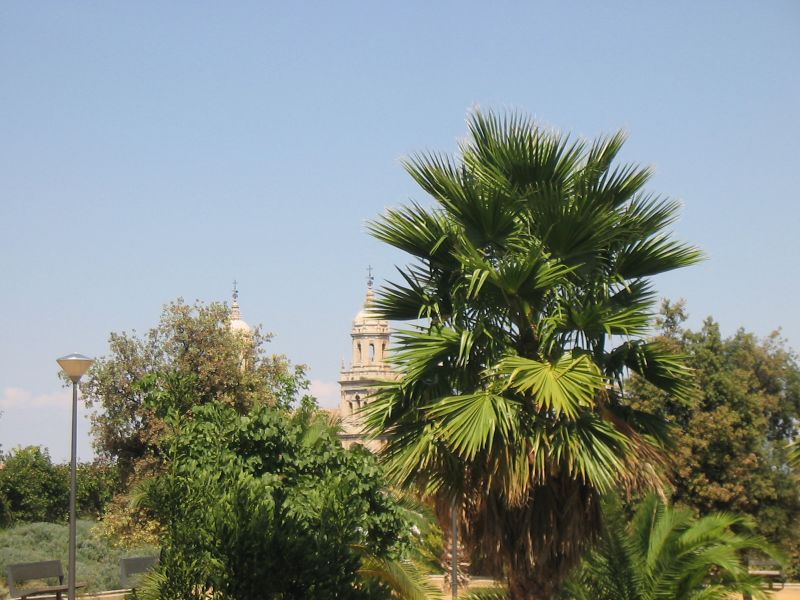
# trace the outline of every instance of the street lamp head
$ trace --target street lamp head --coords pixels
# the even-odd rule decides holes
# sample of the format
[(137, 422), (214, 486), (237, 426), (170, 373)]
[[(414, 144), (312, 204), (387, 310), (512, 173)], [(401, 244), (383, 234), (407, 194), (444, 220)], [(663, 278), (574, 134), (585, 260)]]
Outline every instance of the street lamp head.
[(73, 383), (77, 383), (90, 367), (93, 363), (94, 359), (88, 357), (80, 354), (73, 353), (57, 359), (57, 362), (67, 376)]

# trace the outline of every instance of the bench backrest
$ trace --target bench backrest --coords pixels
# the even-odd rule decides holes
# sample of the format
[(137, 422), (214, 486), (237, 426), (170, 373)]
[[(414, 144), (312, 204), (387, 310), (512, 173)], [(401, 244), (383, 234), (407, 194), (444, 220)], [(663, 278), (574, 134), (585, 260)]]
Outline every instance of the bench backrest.
[(122, 558), (120, 562), (121, 578), (121, 587), (124, 589), (130, 589), (137, 578), (132, 578), (131, 575), (142, 573), (148, 571), (158, 560), (156, 556), (142, 556), (138, 557)]
[(25, 581), (32, 580), (41, 580), (51, 578), (57, 578), (61, 584), (64, 576), (62, 565), (59, 560), (11, 564), (7, 566), (8, 584), (9, 590), (11, 597), (16, 597), (20, 596), (20, 591), (19, 584)]

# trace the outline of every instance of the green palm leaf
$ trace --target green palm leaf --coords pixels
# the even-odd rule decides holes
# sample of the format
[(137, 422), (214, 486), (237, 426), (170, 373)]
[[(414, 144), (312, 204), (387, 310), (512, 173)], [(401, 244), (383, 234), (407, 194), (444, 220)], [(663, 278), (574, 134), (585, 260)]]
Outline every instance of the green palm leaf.
[(737, 531), (746, 531), (750, 524), (747, 519), (724, 513), (713, 513), (704, 517), (694, 517), (689, 511), (670, 507), (655, 494), (650, 494), (639, 505), (632, 520), (626, 523), (623, 511), (618, 501), (610, 500), (606, 505), (607, 524), (599, 541), (567, 586), (572, 598), (592, 598), (596, 600), (726, 600), (736, 593), (750, 593), (754, 598), (765, 599), (766, 595), (758, 579), (751, 576), (742, 558), (744, 552), (757, 552), (777, 557), (775, 550), (761, 537)]
[(595, 396), (605, 383), (597, 367), (586, 354), (575, 357), (564, 355), (558, 361), (550, 362), (515, 356), (511, 356), (502, 360), (498, 367), (499, 372), (508, 377), (507, 386), (532, 397), (536, 405), (547, 411), (552, 411), (555, 416), (563, 415), (569, 418), (576, 418), (581, 408), (593, 407)]
[(439, 421), (443, 438), (457, 455), (470, 461), (481, 451), (485, 449), (490, 450), (497, 434), (500, 439), (507, 439), (513, 437), (519, 408), (517, 401), (486, 391), (468, 395), (446, 397), (426, 407), (429, 417)]
[(679, 268), (690, 266), (699, 262), (704, 258), (700, 250), (669, 239), (666, 235), (659, 235), (654, 237), (634, 242), (617, 254), (616, 268), (622, 277), (628, 279), (655, 275)]
[(397, 597), (409, 600), (437, 600), (443, 597), (440, 591), (431, 582), (427, 573), (420, 569), (418, 565), (410, 560), (391, 560), (378, 558), (367, 554), (362, 560), (362, 565), (358, 572), (363, 579), (375, 579), (387, 585), (393, 593), (393, 597)]

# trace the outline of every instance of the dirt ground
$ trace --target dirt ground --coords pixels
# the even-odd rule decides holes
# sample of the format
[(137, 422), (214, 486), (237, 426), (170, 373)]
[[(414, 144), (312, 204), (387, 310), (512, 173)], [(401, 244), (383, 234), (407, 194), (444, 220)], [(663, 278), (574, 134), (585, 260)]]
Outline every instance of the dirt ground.
[(775, 600), (800, 600), (800, 585), (795, 584), (794, 586), (788, 587), (781, 591), (774, 591), (772, 598)]
[[(770, 596), (772, 600), (800, 600), (800, 584), (789, 584), (782, 590), (774, 590)], [(731, 600), (741, 600), (741, 596), (738, 595), (731, 598)]]

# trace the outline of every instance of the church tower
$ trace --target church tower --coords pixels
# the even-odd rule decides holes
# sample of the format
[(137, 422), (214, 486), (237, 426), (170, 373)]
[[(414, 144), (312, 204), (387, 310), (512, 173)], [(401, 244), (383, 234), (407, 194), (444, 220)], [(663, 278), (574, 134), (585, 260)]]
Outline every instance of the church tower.
[(354, 319), (351, 332), (352, 344), (352, 362), (348, 370), (343, 363), (339, 382), (341, 389), (339, 413), (342, 420), (343, 431), (340, 437), (345, 447), (355, 443), (361, 443), (373, 449), (379, 444), (373, 442), (364, 442), (362, 433), (363, 425), (359, 412), (369, 401), (369, 396), (374, 385), (381, 380), (393, 379), (395, 375), (387, 361), (390, 341), (389, 322), (375, 314), (374, 303), (373, 279), (370, 268), (364, 305)]

